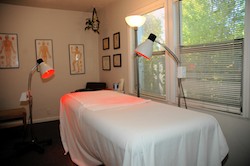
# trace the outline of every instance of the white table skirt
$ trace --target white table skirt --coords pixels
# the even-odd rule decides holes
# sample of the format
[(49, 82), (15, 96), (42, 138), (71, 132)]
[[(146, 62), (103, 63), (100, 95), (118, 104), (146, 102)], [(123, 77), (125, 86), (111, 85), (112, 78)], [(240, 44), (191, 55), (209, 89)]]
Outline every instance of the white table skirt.
[(61, 99), (60, 112), (60, 132), (63, 145), (66, 153), (69, 152), (73, 162), (80, 166), (84, 166), (99, 165), (103, 163), (107, 166), (219, 166), (229, 150), (226, 141), (219, 125), (216, 119), (209, 115), (172, 106), (143, 99), (116, 92), (103, 90), (103, 91), (86, 92), (72, 93), (64, 95)]

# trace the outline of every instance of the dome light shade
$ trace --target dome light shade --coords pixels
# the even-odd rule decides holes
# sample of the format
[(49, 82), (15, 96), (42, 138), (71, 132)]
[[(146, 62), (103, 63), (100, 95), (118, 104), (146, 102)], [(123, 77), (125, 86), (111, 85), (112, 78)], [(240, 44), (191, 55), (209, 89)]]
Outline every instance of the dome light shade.
[(135, 51), (138, 55), (142, 56), (147, 59), (151, 59), (150, 58), (152, 55), (153, 48), (153, 44), (156, 38), (157, 37), (153, 34), (150, 34), (147, 40), (139, 45), (135, 50)]
[(130, 15), (132, 16), (127, 16), (125, 19), (126, 23), (131, 27), (139, 27), (143, 25), (145, 23), (146, 19), (144, 16), (136, 15)]
[(45, 79), (49, 78), (50, 77), (54, 74), (55, 70), (48, 65), (44, 62), (43, 62), (41, 63), (40, 64), (40, 73), (42, 78)]

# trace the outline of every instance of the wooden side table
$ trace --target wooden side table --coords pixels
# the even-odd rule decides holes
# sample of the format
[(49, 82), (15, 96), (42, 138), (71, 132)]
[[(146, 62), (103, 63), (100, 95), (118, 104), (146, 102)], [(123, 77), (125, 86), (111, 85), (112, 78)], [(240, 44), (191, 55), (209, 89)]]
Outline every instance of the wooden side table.
[(13, 121), (22, 120), (23, 122), (24, 127), (26, 127), (27, 122), (26, 121), (26, 112), (25, 108), (14, 108), (16, 109), (0, 110), (0, 123), (8, 122)]

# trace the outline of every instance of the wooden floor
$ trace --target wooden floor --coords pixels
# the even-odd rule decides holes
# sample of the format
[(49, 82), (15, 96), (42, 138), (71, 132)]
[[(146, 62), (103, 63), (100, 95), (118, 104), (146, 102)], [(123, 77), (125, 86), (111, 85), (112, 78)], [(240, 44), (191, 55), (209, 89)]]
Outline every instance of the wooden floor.
[(31, 143), (30, 134), (24, 134), (24, 131), (22, 127), (17, 127), (4, 129), (0, 129), (0, 165), (3, 166), (76, 166), (71, 160), (69, 155), (64, 155), (64, 150), (61, 142), (59, 130), (59, 121), (51, 121), (53, 122), (38, 123), (33, 125), (34, 133), (38, 141), (44, 140), (48, 138), (52, 139), (52, 145), (44, 145), (44, 153), (38, 153), (35, 149), (29, 148), (29, 150), (26, 142)]

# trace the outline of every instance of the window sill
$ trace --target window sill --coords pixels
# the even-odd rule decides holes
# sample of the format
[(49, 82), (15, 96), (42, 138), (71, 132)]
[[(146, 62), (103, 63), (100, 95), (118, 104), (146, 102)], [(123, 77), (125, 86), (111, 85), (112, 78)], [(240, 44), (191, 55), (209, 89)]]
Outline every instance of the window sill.
[(250, 120), (250, 118), (245, 116), (241, 113), (242, 114), (237, 114), (229, 112), (228, 112), (217, 110), (206, 108), (200, 108), (192, 107), (192, 104), (191, 107), (189, 103), (189, 105), (187, 104), (188, 109), (194, 111), (200, 112), (208, 114), (213, 114), (214, 116), (214, 114), (218, 115), (227, 116), (240, 119)]

